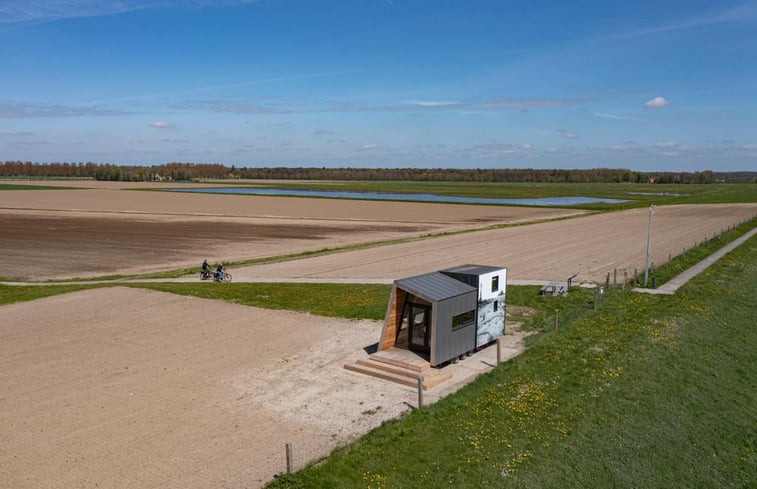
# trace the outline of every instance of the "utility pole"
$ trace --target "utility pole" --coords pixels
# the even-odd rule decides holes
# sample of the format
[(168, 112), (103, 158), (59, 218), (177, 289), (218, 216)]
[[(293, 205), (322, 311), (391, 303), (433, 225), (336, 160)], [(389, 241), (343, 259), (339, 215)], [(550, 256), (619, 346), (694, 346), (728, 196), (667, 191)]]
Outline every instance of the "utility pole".
[(646, 260), (644, 276), (644, 287), (647, 287), (648, 276), (650, 257), (650, 248), (652, 225), (652, 218), (655, 206), (651, 204), (649, 208), (648, 229), (648, 233), (646, 249)]

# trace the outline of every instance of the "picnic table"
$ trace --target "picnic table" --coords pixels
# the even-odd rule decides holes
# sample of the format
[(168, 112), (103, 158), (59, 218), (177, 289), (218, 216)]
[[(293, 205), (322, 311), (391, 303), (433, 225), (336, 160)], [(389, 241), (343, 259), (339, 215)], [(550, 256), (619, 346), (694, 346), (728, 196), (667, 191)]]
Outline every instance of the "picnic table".
[(566, 294), (568, 289), (568, 284), (564, 282), (552, 281), (546, 285), (541, 288), (540, 293), (544, 295), (558, 296)]

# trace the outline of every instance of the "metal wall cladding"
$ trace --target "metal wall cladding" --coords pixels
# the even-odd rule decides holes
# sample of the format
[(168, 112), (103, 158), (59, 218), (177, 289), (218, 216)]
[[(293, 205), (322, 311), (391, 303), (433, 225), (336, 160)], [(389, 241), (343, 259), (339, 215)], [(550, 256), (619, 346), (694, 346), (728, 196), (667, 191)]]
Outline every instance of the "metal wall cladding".
[(495, 298), (478, 302), (477, 320), (478, 322), (477, 331), (476, 346), (481, 347), (493, 341), (498, 337), (504, 335), (505, 327), (505, 296), (501, 291), (499, 296)]
[(435, 366), (446, 362), (475, 349), (476, 345), (476, 324), (475, 319), (468, 325), (452, 331), (452, 317), (470, 311), (475, 311), (477, 307), (477, 290), (470, 290), (469, 292), (437, 302), (433, 308), (431, 348), (431, 364)]

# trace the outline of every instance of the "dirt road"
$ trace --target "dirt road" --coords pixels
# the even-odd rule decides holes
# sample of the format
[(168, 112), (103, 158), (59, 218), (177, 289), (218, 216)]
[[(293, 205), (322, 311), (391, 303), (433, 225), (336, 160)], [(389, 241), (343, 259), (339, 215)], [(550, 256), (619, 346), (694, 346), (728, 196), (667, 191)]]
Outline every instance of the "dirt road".
[[(465, 263), (501, 265), (508, 268), (508, 278), (516, 279), (563, 280), (576, 272), (579, 280), (600, 281), (616, 267), (622, 275), (625, 269), (631, 276), (635, 267), (641, 270), (644, 264), (648, 215), (647, 209), (635, 209), (565, 220), (463, 234), (421, 241), (278, 263), (235, 269), (235, 276), (241, 279), (245, 277), (362, 278), (395, 278), (428, 272)], [(657, 207), (653, 219), (652, 262), (660, 264), (668, 260), (668, 253), (673, 256), (729, 226), (757, 215), (757, 204), (723, 204), (719, 205), (674, 206)]]

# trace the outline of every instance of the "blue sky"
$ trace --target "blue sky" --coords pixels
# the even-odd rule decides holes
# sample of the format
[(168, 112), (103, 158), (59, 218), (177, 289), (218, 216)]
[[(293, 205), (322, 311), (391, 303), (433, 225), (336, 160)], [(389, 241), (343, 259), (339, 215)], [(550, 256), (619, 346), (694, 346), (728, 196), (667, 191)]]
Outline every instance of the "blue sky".
[(150, 164), (174, 161), (211, 162), (249, 166), (564, 168), (623, 167), (644, 171), (757, 170), (757, 1), (641, 0), (630, 2), (585, 1), (389, 0), (154, 0), (0, 0), (0, 160), (99, 162)]

